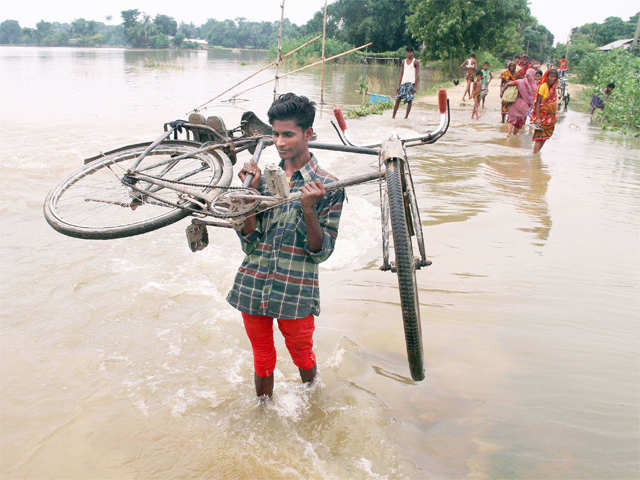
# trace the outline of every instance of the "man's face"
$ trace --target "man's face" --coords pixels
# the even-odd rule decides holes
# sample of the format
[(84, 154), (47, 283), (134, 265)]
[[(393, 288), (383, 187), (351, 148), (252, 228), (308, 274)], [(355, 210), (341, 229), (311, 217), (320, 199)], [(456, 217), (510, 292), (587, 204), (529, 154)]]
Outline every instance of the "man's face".
[(303, 131), (301, 127), (296, 124), (295, 120), (292, 119), (288, 120), (274, 120), (272, 126), (274, 143), (282, 160), (298, 160), (306, 151), (308, 142), (311, 138), (313, 134), (312, 128), (310, 127)]
[(406, 51), (406, 56), (408, 59), (412, 59), (414, 55), (414, 51)]

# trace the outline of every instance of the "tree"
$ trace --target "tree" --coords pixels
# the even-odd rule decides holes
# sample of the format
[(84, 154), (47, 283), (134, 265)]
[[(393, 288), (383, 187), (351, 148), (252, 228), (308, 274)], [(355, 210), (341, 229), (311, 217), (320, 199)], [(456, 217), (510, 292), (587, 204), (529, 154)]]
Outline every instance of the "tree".
[(177, 34), (182, 34), (186, 38), (200, 38), (200, 29), (192, 23), (187, 24), (181, 22), (177, 30)]
[(634, 15), (626, 22), (618, 17), (607, 17), (603, 23), (591, 23), (585, 24), (572, 30), (572, 35), (580, 34), (586, 37), (588, 41), (598, 46), (601, 46), (623, 38), (630, 38), (633, 36), (637, 23), (639, 12)]
[(176, 33), (172, 40), (173, 45), (177, 48), (183, 47), (182, 46), (184, 42), (185, 38), (185, 37), (183, 33)]
[(531, 58), (535, 58), (542, 61), (550, 57), (553, 51), (553, 42), (554, 36), (547, 28), (542, 25), (539, 25), (536, 21), (523, 29), (523, 34), (526, 50)]
[(154, 18), (153, 22), (161, 33), (168, 35), (174, 36), (177, 31), (177, 24), (176, 20), (169, 16), (159, 14)]
[(458, 60), (474, 50), (485, 49), (501, 56), (505, 53), (496, 49), (509, 43), (509, 36), (520, 36), (526, 26), (533, 22), (526, 0), (410, 0), (409, 13), (406, 20), (409, 33), (419, 43), (424, 42), (428, 56), (440, 59)]
[(19, 25), (18, 21), (14, 20), (4, 20), (0, 25), (0, 44), (13, 44), (20, 43), (22, 36), (22, 30)]

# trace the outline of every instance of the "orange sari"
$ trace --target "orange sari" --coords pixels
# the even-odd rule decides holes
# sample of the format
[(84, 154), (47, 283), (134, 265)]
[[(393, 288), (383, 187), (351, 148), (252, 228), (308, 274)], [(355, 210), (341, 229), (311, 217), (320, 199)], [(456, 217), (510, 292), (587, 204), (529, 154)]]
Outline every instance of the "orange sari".
[[(546, 141), (552, 136), (557, 119), (557, 95), (556, 88), (557, 80), (550, 88), (547, 84), (544, 78), (536, 92), (534, 99), (534, 106), (530, 116), (531, 122), (540, 126), (541, 128), (534, 130), (533, 141)], [(540, 106), (539, 108), (540, 114), (539, 118), (536, 118), (536, 110), (535, 106), (538, 98), (540, 98)], [(547, 85), (547, 92), (542, 87)], [(546, 93), (546, 98), (543, 94)]]

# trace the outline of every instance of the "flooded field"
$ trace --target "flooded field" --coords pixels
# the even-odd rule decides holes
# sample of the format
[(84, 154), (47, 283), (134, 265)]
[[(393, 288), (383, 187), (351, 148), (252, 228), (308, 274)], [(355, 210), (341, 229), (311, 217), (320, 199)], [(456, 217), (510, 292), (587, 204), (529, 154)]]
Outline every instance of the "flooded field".
[[(409, 380), (396, 277), (380, 270), (381, 247), (377, 185), (349, 189), (335, 253), (320, 269), (322, 313), (317, 320), (316, 348), (321, 381), (312, 389), (303, 388), (280, 335), (276, 335), (278, 359), (274, 402), (262, 408), (254, 398), (251, 351), (239, 314), (224, 302), (242, 255), (234, 232), (210, 228), (211, 246), (194, 255), (185, 242), (186, 220), (146, 235), (111, 241), (83, 241), (59, 235), (43, 220), (42, 203), (46, 193), (87, 158), (112, 148), (157, 138), (165, 121), (174, 120), (256, 70), (262, 56), (245, 52), (154, 52), (111, 49), (0, 48), (2, 119), (0, 123), (2, 266), (0, 325), (0, 477), (5, 478), (216, 478), (387, 479), (464, 478), (637, 478), (640, 474), (640, 341), (640, 142), (590, 126), (588, 116), (570, 110), (560, 118), (554, 137), (533, 157), (527, 135), (507, 139), (497, 111), (488, 110), (475, 122), (455, 98), (450, 131), (438, 143), (409, 151), (432, 267), (418, 272), (427, 379), (417, 384)], [(433, 128), (438, 121), (435, 107), (415, 105), (409, 121), (391, 119), (390, 113), (349, 122), (353, 136), (366, 142)], [(326, 110), (317, 114), (315, 127), (321, 142), (338, 142), (329, 121), (331, 104), (356, 104), (362, 67), (337, 65), (327, 69)], [(215, 103), (204, 113), (222, 115), (228, 127), (236, 126), (244, 110), (253, 110), (263, 118), (272, 98), (272, 84), (243, 95), (244, 101)], [(317, 151), (320, 163), (339, 178), (377, 168), (377, 158)], [(282, 79), (278, 91), (294, 91), (319, 100), (320, 69)], [(393, 67), (371, 66), (368, 72), (387, 95), (398, 77)], [(264, 161), (276, 159), (276, 151), (268, 149)]]

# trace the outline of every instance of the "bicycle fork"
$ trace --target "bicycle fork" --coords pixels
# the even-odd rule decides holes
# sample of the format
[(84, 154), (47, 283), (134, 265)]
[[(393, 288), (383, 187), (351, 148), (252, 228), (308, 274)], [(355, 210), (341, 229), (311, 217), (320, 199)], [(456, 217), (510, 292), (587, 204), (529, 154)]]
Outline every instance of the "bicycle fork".
[[(379, 156), (379, 170), (384, 163), (386, 170), (391, 162), (396, 162), (401, 171), (403, 197), (404, 209), (408, 232), (410, 237), (415, 237), (420, 254), (420, 256), (414, 258), (414, 265), (416, 270), (432, 265), (431, 261), (427, 259), (421, 220), (410, 168), (405, 149), (399, 138), (395, 137), (390, 139), (382, 145)], [(389, 202), (386, 190), (381, 181), (379, 185), (381, 219), (383, 260), (379, 270), (396, 272), (396, 263), (390, 260), (390, 213)]]

